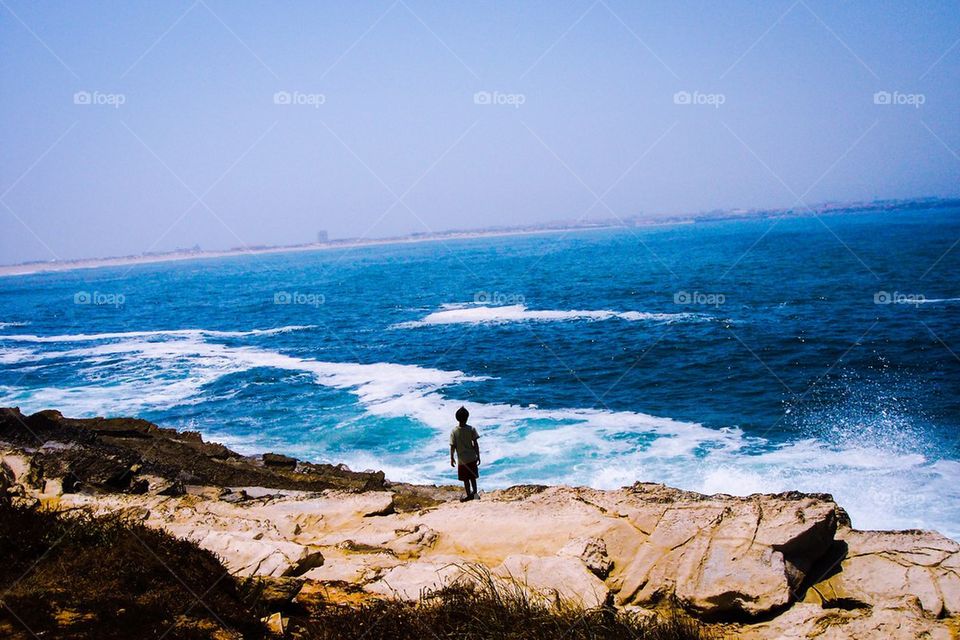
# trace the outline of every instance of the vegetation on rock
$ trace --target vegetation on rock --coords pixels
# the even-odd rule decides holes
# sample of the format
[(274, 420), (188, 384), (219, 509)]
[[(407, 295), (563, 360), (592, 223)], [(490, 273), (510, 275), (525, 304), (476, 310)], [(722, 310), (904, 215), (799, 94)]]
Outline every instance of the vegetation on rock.
[[(116, 515), (94, 516), (82, 510), (65, 513), (0, 502), (0, 636), (15, 638), (85, 639), (156, 638), (200, 640), (266, 638), (271, 634), (261, 620), (268, 613), (266, 593), (277, 586), (233, 577), (215, 555), (193, 544)], [(370, 599), (358, 606), (339, 604), (323, 599), (285, 604), (284, 618), (289, 618), (288, 636), (303, 639), (349, 639), (500, 638), (521, 640), (525, 638), (695, 640), (708, 637), (697, 622), (676, 612), (644, 619), (611, 609), (584, 610), (564, 603), (550, 603), (531, 599), (523, 589), (506, 590), (491, 583), (451, 586), (426, 595), (417, 603)]]
[(257, 617), (243, 598), (241, 587), (213, 554), (192, 544), (114, 515), (95, 517), (84, 511), (64, 513), (0, 503), (0, 636), (85, 639), (155, 637), (165, 633), (167, 638), (258, 637), (263, 634)]

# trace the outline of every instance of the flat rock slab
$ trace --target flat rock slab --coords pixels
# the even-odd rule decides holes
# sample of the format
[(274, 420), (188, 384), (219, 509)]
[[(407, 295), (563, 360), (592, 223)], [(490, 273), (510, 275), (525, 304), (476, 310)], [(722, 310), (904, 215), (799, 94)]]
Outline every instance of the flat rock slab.
[(364, 586), (364, 590), (369, 593), (409, 601), (416, 601), (429, 592), (460, 582), (470, 581), (471, 579), (462, 560), (456, 557), (438, 558), (428, 562), (405, 563), (389, 569), (377, 580)]
[(323, 556), (319, 549), (314, 549), (294, 543), (279, 540), (259, 539), (227, 532), (207, 532), (196, 537), (194, 541), (201, 547), (218, 555), (231, 572), (244, 576), (263, 576), (278, 577), (294, 575), (301, 575), (307, 571), (323, 564)]
[(960, 615), (960, 544), (935, 532), (914, 531), (890, 532), (843, 530), (838, 536), (847, 546), (847, 553), (840, 566), (840, 571), (814, 586), (807, 598), (827, 601), (854, 601), (895, 608), (907, 607), (914, 598), (925, 613), (937, 618)]
[(758, 624), (730, 627), (726, 637), (747, 640), (809, 640), (878, 640), (882, 639), (925, 640), (952, 640), (956, 637), (947, 624), (926, 617), (917, 609), (879, 609), (870, 608), (849, 610), (839, 609), (824, 609), (819, 605), (807, 603), (798, 603), (772, 620)]

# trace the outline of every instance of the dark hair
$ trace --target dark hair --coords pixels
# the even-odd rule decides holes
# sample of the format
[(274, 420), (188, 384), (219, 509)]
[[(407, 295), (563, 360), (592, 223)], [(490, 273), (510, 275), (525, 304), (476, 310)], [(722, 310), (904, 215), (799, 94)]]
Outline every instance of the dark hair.
[(459, 423), (465, 423), (469, 416), (469, 411), (465, 407), (461, 406), (456, 412), (455, 416)]

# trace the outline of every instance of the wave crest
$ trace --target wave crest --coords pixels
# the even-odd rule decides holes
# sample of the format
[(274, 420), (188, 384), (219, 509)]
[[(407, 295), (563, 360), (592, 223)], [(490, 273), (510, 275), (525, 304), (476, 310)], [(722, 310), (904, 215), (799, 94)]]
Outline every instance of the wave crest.
[(594, 321), (617, 319), (628, 321), (650, 321), (667, 323), (680, 322), (701, 322), (719, 320), (714, 316), (690, 312), (672, 313), (660, 313), (633, 311), (593, 310), (532, 310), (521, 304), (500, 306), (466, 306), (443, 305), (440, 310), (429, 314), (420, 320), (405, 322), (396, 324), (391, 328), (415, 328), (434, 325), (461, 324), (502, 324), (533, 321), (538, 322)]
[(256, 329), (244, 331), (228, 331), (201, 329), (160, 330), (150, 331), (112, 332), (90, 334), (68, 334), (48, 336), (42, 336), (27, 334), (0, 335), (0, 341), (30, 342), (37, 343), (66, 343), (111, 340), (120, 340), (156, 337), (174, 337), (197, 338), (211, 337), (216, 338), (235, 338), (253, 336), (273, 335), (315, 328), (315, 325), (293, 325), (268, 329)]

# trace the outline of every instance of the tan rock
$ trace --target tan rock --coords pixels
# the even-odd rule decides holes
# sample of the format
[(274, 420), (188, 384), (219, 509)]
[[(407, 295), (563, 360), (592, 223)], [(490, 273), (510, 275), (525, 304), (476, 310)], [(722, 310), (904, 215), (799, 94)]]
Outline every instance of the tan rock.
[(837, 525), (835, 504), (826, 500), (792, 494), (738, 498), (727, 496), (702, 496), (658, 486), (638, 485), (634, 490), (615, 497), (613, 507), (635, 522), (638, 529), (650, 532), (638, 551), (621, 573), (619, 599), (622, 604), (643, 604), (656, 602), (672, 593), (693, 611), (712, 616), (760, 615), (781, 609), (789, 604), (810, 566), (827, 551)]
[(12, 452), (0, 453), (0, 465), (6, 470), (12, 484), (21, 484), (25, 483), (31, 468), (30, 460), (28, 456)]
[(56, 507), (64, 493), (63, 478), (53, 478), (44, 480), (43, 490), (36, 496), (45, 507), (52, 508)]
[(286, 630), (286, 621), (278, 611), (266, 617), (261, 620), (264, 624), (269, 632), (275, 635), (283, 635)]
[(847, 545), (847, 553), (839, 572), (813, 586), (814, 596), (825, 600), (853, 600), (891, 608), (903, 607), (911, 598), (916, 598), (924, 611), (935, 617), (960, 616), (960, 544), (935, 532), (913, 531), (892, 532), (860, 531), (845, 529), (838, 535)]
[(558, 554), (579, 559), (583, 562), (592, 573), (602, 580), (608, 576), (613, 567), (613, 563), (608, 556), (606, 544), (602, 538), (594, 537), (582, 537), (572, 540), (559, 550)]
[(292, 496), (280, 496), (266, 503), (251, 506), (259, 516), (270, 519), (281, 530), (300, 537), (305, 541), (315, 541), (324, 535), (339, 531), (345, 526), (355, 526), (361, 523), (362, 519), (368, 517), (372, 519), (378, 514), (389, 512), (393, 507), (393, 492), (375, 491), (360, 493), (351, 493), (336, 491), (327, 491), (317, 494), (304, 494)]
[(397, 529), (393, 532), (397, 537), (383, 545), (396, 556), (404, 558), (412, 558), (417, 557), (426, 550), (431, 548), (436, 542), (439, 536), (438, 532), (423, 524), (418, 524), (410, 528)]
[(305, 579), (323, 582), (343, 582), (360, 585), (379, 580), (387, 570), (402, 565), (403, 561), (390, 554), (385, 553), (341, 554), (335, 555), (331, 552), (325, 555), (324, 564), (320, 567), (309, 570), (301, 577)]
[(560, 600), (588, 608), (596, 608), (607, 602), (609, 595), (609, 590), (602, 580), (592, 573), (579, 558), (564, 556), (541, 557), (526, 555), (511, 555), (492, 571), (493, 575), (513, 582), (533, 595), (549, 602)]
[(736, 619), (765, 613), (764, 623), (727, 626), (743, 637), (903, 637), (941, 637), (946, 625), (935, 617), (956, 614), (959, 544), (935, 534), (916, 532), (884, 533), (851, 531), (844, 526), (836, 536), (849, 545), (847, 558), (837, 564), (840, 570), (806, 591), (806, 602), (794, 602), (799, 582), (811, 571), (826, 571), (835, 548), (836, 505), (825, 497), (790, 494), (746, 497), (705, 496), (654, 485), (639, 485), (619, 491), (563, 488), (522, 488), (485, 494), (484, 500), (466, 503), (447, 502), (419, 512), (389, 513), (393, 493), (247, 491), (251, 498), (233, 505), (222, 501), (214, 490), (194, 490), (183, 496), (108, 494), (64, 494), (60, 506), (113, 512), (143, 509), (147, 524), (196, 541), (225, 559), (228, 568), (241, 575), (277, 576), (294, 574), (329, 585), (344, 582), (362, 587), (366, 594), (415, 600), (423, 593), (455, 582), (483, 580), (485, 571), (500, 588), (520, 584), (533, 596), (598, 606), (613, 592), (623, 609), (645, 611), (674, 596), (693, 612), (704, 617)]
[(772, 620), (754, 625), (732, 626), (727, 637), (748, 640), (767, 640), (774, 638), (781, 640), (805, 640), (813, 638), (820, 640), (851, 640), (902, 639), (951, 640), (952, 636), (948, 626), (944, 622), (931, 619), (923, 615), (919, 608), (883, 609), (866, 608), (849, 610), (839, 609), (823, 609), (818, 604), (798, 603)]
[(310, 569), (323, 565), (323, 555), (318, 549), (280, 540), (256, 539), (235, 533), (219, 531), (210, 531), (194, 540), (199, 546), (215, 553), (223, 559), (224, 563), (231, 572), (244, 576), (259, 575), (275, 577), (303, 574)]
[(544, 556), (554, 556), (575, 536), (592, 536), (606, 538), (609, 530), (619, 523), (606, 516), (594, 506), (576, 499), (577, 490), (563, 487), (556, 487), (518, 497), (512, 496), (505, 500), (501, 499), (502, 492), (492, 492), (484, 495), (483, 500), (464, 503), (447, 503), (421, 514), (409, 515), (402, 519), (407, 527), (420, 522), (438, 533), (430, 553), (457, 556), (469, 562), (476, 562), (491, 567), (499, 565), (510, 555), (520, 554)]
[[(768, 612), (785, 606), (793, 599), (782, 554), (768, 546), (752, 545), (743, 540), (711, 539), (703, 536), (690, 546), (691, 553), (682, 555), (674, 594), (689, 608), (712, 615), (730, 612), (740, 612), (752, 615)], [(701, 544), (707, 549), (701, 553)]]
[(409, 601), (416, 601), (428, 592), (459, 582), (472, 580), (462, 560), (457, 558), (445, 558), (427, 562), (423, 561), (398, 565), (386, 571), (380, 579), (364, 586), (364, 590), (371, 593)]

